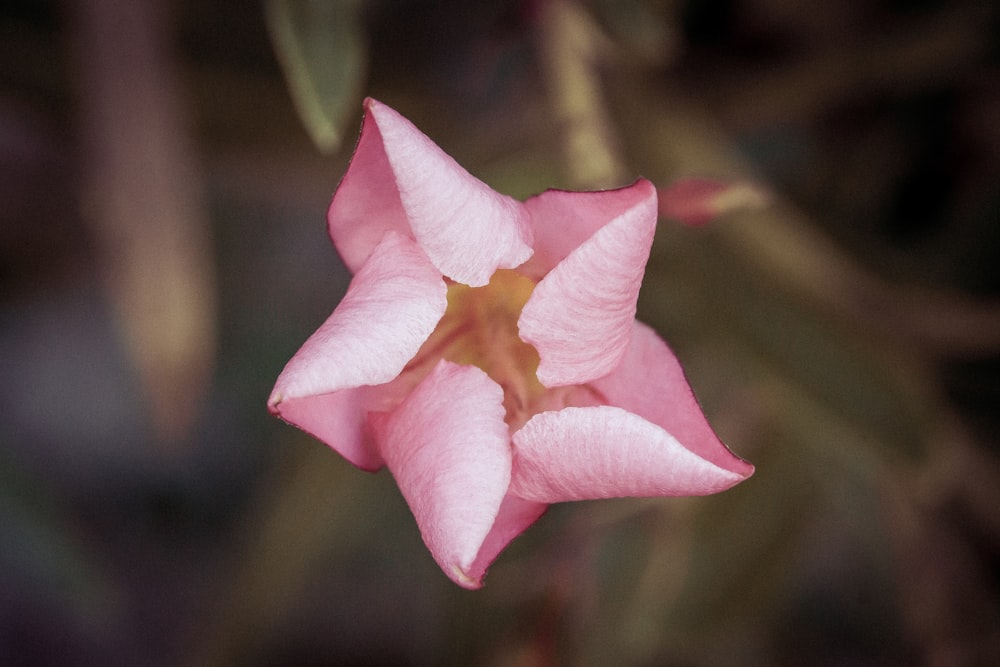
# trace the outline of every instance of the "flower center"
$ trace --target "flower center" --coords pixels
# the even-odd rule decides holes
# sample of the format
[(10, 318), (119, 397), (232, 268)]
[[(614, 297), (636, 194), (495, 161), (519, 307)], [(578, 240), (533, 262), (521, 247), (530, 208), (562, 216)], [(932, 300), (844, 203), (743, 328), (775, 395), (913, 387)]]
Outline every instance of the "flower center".
[(537, 351), (519, 338), (517, 323), (522, 309), (535, 287), (535, 282), (513, 270), (497, 270), (488, 285), (475, 288), (459, 283), (449, 284), (447, 293), (448, 307), (437, 327), (421, 349), (411, 366), (443, 358), (455, 363), (478, 366), (503, 389), (507, 424), (513, 432), (538, 411), (546, 390), (536, 377), (539, 360)]

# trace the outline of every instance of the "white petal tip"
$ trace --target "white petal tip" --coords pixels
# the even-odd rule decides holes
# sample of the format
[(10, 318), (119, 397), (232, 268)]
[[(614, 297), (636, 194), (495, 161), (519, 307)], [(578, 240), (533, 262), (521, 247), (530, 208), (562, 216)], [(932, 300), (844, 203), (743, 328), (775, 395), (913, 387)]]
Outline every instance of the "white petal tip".
[(482, 585), (481, 579), (476, 579), (469, 576), (466, 573), (458, 564), (451, 566), (452, 579), (461, 586), (468, 589), (479, 589)]

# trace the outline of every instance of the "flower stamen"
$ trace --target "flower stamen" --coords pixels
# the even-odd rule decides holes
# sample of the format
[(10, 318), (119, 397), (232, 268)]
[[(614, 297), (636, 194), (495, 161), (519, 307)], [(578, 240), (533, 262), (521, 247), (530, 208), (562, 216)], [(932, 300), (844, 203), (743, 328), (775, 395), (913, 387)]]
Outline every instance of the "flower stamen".
[(513, 270), (497, 270), (488, 285), (474, 288), (460, 283), (451, 283), (448, 288), (448, 307), (438, 326), (409, 366), (411, 371), (442, 358), (460, 364), (477, 366), (503, 388), (507, 423), (513, 432), (538, 411), (546, 389), (538, 380), (536, 374), (540, 358), (534, 347), (519, 338), (517, 321), (535, 286), (533, 280)]

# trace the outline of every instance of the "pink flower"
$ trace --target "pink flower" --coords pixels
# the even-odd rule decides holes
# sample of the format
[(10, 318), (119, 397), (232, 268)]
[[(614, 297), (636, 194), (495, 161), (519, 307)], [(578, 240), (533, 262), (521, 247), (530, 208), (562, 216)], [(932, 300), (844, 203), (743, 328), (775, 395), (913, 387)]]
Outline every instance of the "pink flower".
[(373, 471), (387, 465), (414, 514), (426, 545), (444, 572), (462, 587), (478, 588), (491, 561), (554, 502), (612, 497), (701, 495), (725, 490), (753, 474), (753, 466), (732, 454), (716, 437), (700, 410), (675, 356), (650, 328), (635, 321), (636, 301), (657, 220), (656, 189), (645, 179), (618, 190), (584, 193), (549, 190), (522, 203), (500, 194), (469, 174), (396, 111), (368, 98), (361, 135), (352, 162), (334, 196), (327, 216), (331, 238), (354, 277), (342, 302), (288, 363), (269, 398), (270, 411), (330, 445), (357, 467)]

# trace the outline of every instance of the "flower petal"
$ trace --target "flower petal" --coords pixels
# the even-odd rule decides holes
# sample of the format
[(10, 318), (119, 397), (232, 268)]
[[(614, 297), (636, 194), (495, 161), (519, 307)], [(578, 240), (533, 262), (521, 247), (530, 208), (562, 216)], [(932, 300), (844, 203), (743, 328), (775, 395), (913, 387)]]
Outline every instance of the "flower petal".
[(724, 490), (743, 480), (746, 476), (715, 465), (682, 446), (674, 437), (658, 426), (618, 407), (600, 406), (596, 407), (570, 408), (536, 415), (513, 435), (514, 457), (511, 492), (525, 499), (546, 503), (600, 498), (704, 495)]
[[(458, 584), (467, 588), (479, 588), (485, 567), (478, 557), (495, 524), (510, 482), (511, 454), (508, 430), (504, 421), (503, 390), (483, 372), (474, 366), (463, 366), (442, 360), (434, 369), (393, 412), (380, 416), (373, 425), (382, 455), (415, 517), (426, 545), (443, 571)], [(516, 527), (522, 523), (516, 515), (505, 519)], [(505, 534), (498, 534), (498, 541), (509, 540)]]
[(525, 200), (524, 205), (530, 215), (534, 236), (534, 253), (525, 265), (518, 268), (520, 272), (536, 280), (540, 279), (603, 226), (649, 197), (653, 188), (649, 181), (641, 179), (629, 186), (611, 190), (583, 192), (559, 190), (548, 190)]
[(328, 232), (344, 263), (353, 274), (357, 271), (389, 230), (413, 237), (398, 191), (394, 173), (388, 159), (378, 125), (370, 113), (365, 113), (360, 135), (348, 168), (334, 194), (327, 214)]
[(298, 427), (329, 446), (358, 468), (368, 471), (376, 471), (385, 465), (373, 442), (367, 424), (368, 402), (368, 387), (357, 388), (281, 401), (270, 406), (271, 412), (285, 421)]
[(355, 275), (345, 296), (333, 313), (296, 353), (279, 376), (268, 402), (271, 411), (330, 445), (354, 464), (367, 469), (380, 467), (381, 459), (368, 450), (361, 433), (365, 414), (364, 392), (353, 392), (349, 397), (338, 393), (360, 387), (388, 383), (398, 375), (427, 339), (447, 307), (445, 282), (414, 241), (390, 231)]
[(719, 440), (706, 419), (695, 397), (679, 362), (667, 345), (653, 329), (640, 322), (635, 322), (630, 343), (619, 367), (609, 375), (593, 382), (589, 385), (602, 394), (608, 404), (623, 408), (640, 416), (665, 429), (689, 450), (720, 467), (748, 477), (754, 470), (752, 464), (737, 457)]
[(469, 570), (469, 577), (477, 581), (481, 581), (487, 569), (506, 546), (536, 521), (546, 511), (548, 504), (525, 500), (509, 493), (504, 499), (493, 527), (485, 540), (475, 561)]
[(597, 231), (550, 271), (538, 284), (522, 311), (518, 324), (521, 338), (536, 348), (540, 356), (537, 378), (547, 387), (584, 383), (609, 373), (619, 362), (630, 339), (637, 299), (656, 226), (656, 195), (651, 183), (644, 184), (645, 196)]
[[(358, 151), (361, 160), (355, 168), (355, 161), (334, 198), (328, 218), (334, 242), (355, 244), (353, 226), (371, 226), (370, 211), (373, 207), (381, 214), (375, 220), (376, 226), (397, 228), (399, 223), (398, 201), (412, 235), (442, 274), (456, 281), (475, 287), (486, 285), (497, 268), (515, 268), (531, 256), (532, 235), (527, 212), (520, 202), (496, 192), (471, 175), (398, 112), (372, 99), (367, 99), (365, 125)], [(363, 192), (373, 184), (377, 185), (372, 193)], [(394, 183), (393, 192), (388, 191), (387, 182)], [(365, 131), (372, 139), (365, 143)], [(387, 164), (391, 173), (384, 173)]]

